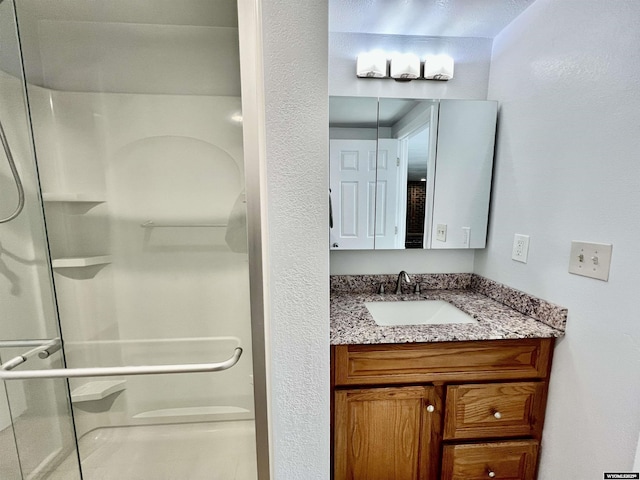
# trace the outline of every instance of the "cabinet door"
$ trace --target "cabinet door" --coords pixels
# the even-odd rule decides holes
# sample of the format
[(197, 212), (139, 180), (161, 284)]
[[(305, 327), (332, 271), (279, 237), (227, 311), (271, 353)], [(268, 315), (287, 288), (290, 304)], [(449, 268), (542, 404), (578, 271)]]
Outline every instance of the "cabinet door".
[(438, 440), (442, 406), (436, 387), (414, 387), (374, 388), (369, 389), (336, 391), (335, 396), (335, 445), (334, 468), (335, 480), (435, 480), (438, 468)]

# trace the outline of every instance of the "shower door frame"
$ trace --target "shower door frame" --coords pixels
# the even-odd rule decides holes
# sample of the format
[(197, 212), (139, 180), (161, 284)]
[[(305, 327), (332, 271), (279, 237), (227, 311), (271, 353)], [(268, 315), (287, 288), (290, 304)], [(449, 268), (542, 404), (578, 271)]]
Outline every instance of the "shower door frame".
[[(262, 234), (266, 217), (264, 210), (263, 194), (266, 190), (264, 170), (265, 146), (265, 120), (262, 53), (261, 0), (237, 0), (241, 77), (241, 96), (243, 116), (243, 147), (245, 163), (245, 174), (247, 217), (252, 348), (254, 383), (254, 402), (257, 462), (257, 480), (269, 480), (271, 475), (267, 370), (266, 358), (267, 352), (265, 328), (267, 324), (264, 290), (263, 250), (266, 246), (266, 239)], [(243, 351), (237, 348), (231, 358), (221, 363), (188, 365), (168, 365), (147, 367), (80, 368), (67, 370), (62, 347), (63, 368), (59, 369), (15, 372), (11, 370), (27, 360), (36, 349), (30, 350), (27, 355), (15, 357), (0, 366), (0, 380), (35, 378), (66, 378), (92, 376), (106, 376), (217, 371), (232, 367)], [(60, 322), (50, 254), (48, 248), (46, 254), (49, 265), (49, 275), (55, 303), (56, 321), (60, 332)], [(31, 117), (24, 67), (23, 72), (23, 93), (30, 123)], [(32, 148), (32, 158), (37, 174), (37, 165), (32, 128), (29, 124), (29, 136)], [(45, 217), (41, 188), (38, 181), (39, 197), (43, 221)], [(67, 383), (67, 403), (71, 406), (70, 396)], [(47, 228), (44, 224), (45, 240), (48, 246)], [(82, 465), (79, 461), (79, 470), (82, 477)], [(15, 15), (15, 0), (11, 0)]]
[(264, 292), (267, 287), (264, 276), (266, 258), (262, 254), (267, 251), (268, 245), (267, 237), (262, 233), (267, 231), (266, 194), (267, 190), (265, 168), (266, 160), (264, 72), (262, 44), (262, 0), (237, 0), (241, 81), (241, 93), (243, 124), (243, 148), (245, 167), (245, 179), (247, 215), (252, 350), (254, 381), (254, 402), (258, 480), (269, 480), (271, 476), (271, 456), (270, 421), (268, 376), (270, 372), (266, 362), (269, 347), (267, 336), (269, 318)]

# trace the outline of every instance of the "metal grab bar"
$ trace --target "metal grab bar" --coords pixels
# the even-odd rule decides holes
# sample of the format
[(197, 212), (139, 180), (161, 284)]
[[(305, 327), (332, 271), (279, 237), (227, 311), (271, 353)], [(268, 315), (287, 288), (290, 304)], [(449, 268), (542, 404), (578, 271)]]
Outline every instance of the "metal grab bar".
[(32, 340), (10, 340), (0, 341), (0, 348), (11, 348), (34, 347), (44, 345), (55, 339), (36, 339)]
[(196, 224), (163, 224), (165, 223), (158, 224), (151, 220), (149, 220), (139, 225), (143, 228), (166, 228), (168, 227), (185, 228), (201, 227), (208, 228), (225, 228), (229, 225), (225, 224), (210, 224), (206, 223)]
[(87, 368), (71, 368), (40, 370), (10, 371), (3, 364), (0, 370), (0, 380), (15, 380), (38, 379), (96, 377), (121, 376), (160, 374), (187, 373), (193, 373), (223, 371), (232, 367), (238, 362), (243, 352), (242, 348), (237, 347), (231, 357), (223, 362), (215, 363), (191, 364), (160, 365), (148, 366), (103, 367)]
[(45, 359), (52, 355), (54, 353), (62, 349), (62, 344), (58, 338), (57, 342), (47, 348), (44, 349), (38, 353), (38, 357), (41, 359)]
[(36, 355), (42, 359), (46, 359), (52, 354), (61, 349), (61, 345), (60, 338), (54, 338), (20, 355), (15, 357), (0, 365), (0, 369), (8, 371), (13, 369), (25, 362), (30, 358)]

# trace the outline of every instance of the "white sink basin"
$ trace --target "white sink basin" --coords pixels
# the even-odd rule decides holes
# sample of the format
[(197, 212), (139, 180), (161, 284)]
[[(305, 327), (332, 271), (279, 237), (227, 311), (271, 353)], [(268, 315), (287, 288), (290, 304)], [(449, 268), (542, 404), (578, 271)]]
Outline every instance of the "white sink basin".
[(478, 323), (475, 319), (469, 315), (447, 302), (442, 300), (422, 300), (420, 301), (391, 301), (365, 302), (365, 306), (371, 314), (376, 324), (382, 326), (415, 325), (450, 324), (471, 323)]

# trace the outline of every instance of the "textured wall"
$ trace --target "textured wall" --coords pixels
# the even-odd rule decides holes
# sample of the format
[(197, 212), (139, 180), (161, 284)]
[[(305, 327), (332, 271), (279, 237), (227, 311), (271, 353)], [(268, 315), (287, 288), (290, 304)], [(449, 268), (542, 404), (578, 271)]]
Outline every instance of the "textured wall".
[(268, 264), (266, 272), (269, 289), (266, 293), (270, 308), (271, 431), (274, 480), (326, 480), (329, 476), (329, 352), (328, 203), (328, 173), (327, 2), (314, 0), (271, 0), (263, 2), (266, 115), (266, 159), (268, 226)]
[(632, 470), (635, 472), (640, 471), (640, 433), (639, 435), (638, 444), (637, 444), (634, 463)]
[[(500, 101), (501, 108), (488, 249), (477, 253), (474, 272), (568, 307), (567, 335), (556, 347), (543, 445), (540, 480), (601, 478), (603, 471), (631, 470), (640, 425), (640, 322), (631, 302), (638, 296), (640, 255), (636, 244), (640, 234), (640, 162), (639, 110), (640, 32), (636, 26), (640, 15), (640, 3), (634, 0), (604, 2), (597, 0), (538, 0), (495, 39), (488, 98)], [(571, 240), (610, 242), (614, 245), (609, 283), (567, 274)], [(532, 236), (527, 265), (509, 260), (515, 232)]]

